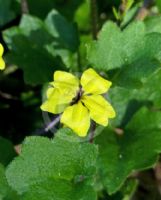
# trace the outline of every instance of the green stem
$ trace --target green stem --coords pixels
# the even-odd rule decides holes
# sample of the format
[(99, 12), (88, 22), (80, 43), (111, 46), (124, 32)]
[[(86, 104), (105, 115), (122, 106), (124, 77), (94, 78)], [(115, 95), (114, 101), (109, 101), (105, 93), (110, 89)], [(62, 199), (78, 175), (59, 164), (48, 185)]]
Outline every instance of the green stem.
[(92, 35), (94, 40), (98, 39), (97, 38), (98, 24), (98, 20), (97, 5), (97, 0), (90, 0), (91, 15), (91, 21)]

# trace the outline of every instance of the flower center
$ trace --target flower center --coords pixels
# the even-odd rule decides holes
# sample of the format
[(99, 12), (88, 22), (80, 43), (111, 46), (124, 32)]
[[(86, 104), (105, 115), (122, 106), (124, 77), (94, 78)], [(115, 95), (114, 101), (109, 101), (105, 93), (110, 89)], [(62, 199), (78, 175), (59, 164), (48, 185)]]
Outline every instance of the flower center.
[(81, 98), (84, 92), (81, 86), (80, 86), (78, 91), (77, 92), (76, 96), (72, 99), (71, 104), (72, 105), (78, 103), (78, 102)]

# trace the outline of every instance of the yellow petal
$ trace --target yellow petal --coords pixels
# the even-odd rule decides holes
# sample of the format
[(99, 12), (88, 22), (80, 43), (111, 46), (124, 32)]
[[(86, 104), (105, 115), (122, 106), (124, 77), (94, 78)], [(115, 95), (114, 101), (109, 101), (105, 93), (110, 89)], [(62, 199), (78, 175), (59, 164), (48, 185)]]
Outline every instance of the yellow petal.
[(111, 105), (100, 95), (92, 95), (90, 96), (84, 95), (81, 100), (89, 110), (90, 112), (90, 116), (95, 122), (104, 126), (107, 126), (108, 124), (108, 118), (112, 118), (115, 117), (115, 112)]
[(85, 94), (90, 94), (88, 93), (95, 94), (102, 94), (107, 92), (110, 87), (112, 83), (110, 81), (106, 80), (103, 78), (98, 74), (91, 68), (87, 70), (82, 74), (81, 80), (81, 84), (83, 88), (83, 89), (85, 92)]
[(62, 90), (64, 89), (64, 90), (68, 89), (68, 90), (72, 89), (73, 90), (78, 90), (79, 86), (79, 80), (73, 75), (67, 72), (61, 71), (56, 71), (54, 74), (54, 82), (52, 82), (53, 86)]
[(5, 63), (2, 57), (4, 50), (3, 46), (0, 44), (0, 70), (3, 70), (5, 67)]
[(47, 98), (51, 98), (49, 97), (53, 94), (54, 90), (60, 91), (58, 90), (60, 89), (56, 89), (52, 86), (51, 86), (47, 89), (46, 94)]
[(74, 97), (68, 94), (67, 96), (64, 92), (64, 95), (59, 89), (49, 88), (47, 92), (47, 95), (48, 99), (41, 105), (41, 109), (44, 111), (46, 111), (54, 114), (58, 114), (64, 111), (64, 110), (69, 104), (72, 100), (73, 98)]
[(3, 55), (4, 49), (2, 45), (0, 43), (0, 57)]
[(0, 70), (3, 70), (5, 68), (5, 64), (4, 60), (0, 57)]
[(90, 126), (90, 118), (89, 113), (87, 108), (83, 106), (81, 102), (78, 102), (78, 103), (71, 106), (67, 107), (62, 115), (61, 120), (61, 122), (67, 126), (68, 127), (72, 129), (75, 133), (81, 137), (83, 137), (87, 135), (88, 130)]

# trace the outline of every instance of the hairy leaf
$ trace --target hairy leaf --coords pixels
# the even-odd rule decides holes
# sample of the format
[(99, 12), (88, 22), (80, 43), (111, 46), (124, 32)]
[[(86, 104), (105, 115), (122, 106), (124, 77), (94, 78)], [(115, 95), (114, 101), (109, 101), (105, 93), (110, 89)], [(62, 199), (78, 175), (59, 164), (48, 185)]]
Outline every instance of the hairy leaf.
[(141, 110), (137, 112), (126, 127), (124, 131), (123, 135), (117, 135), (114, 131), (107, 128), (104, 129), (102, 134), (96, 139), (97, 144), (99, 144), (100, 153), (98, 161), (100, 172), (104, 185), (110, 194), (116, 192), (124, 182), (129, 175), (133, 172), (142, 170), (147, 169), (153, 167), (157, 160), (157, 156), (161, 151), (161, 133), (160, 135), (161, 127), (161, 112), (157, 112), (151, 111), (146, 108), (142, 108)]
[[(59, 185), (57, 181), (61, 183), (70, 186), (61, 186), (66, 187), (70, 190), (76, 186), (70, 184), (79, 182), (79, 180), (84, 180), (91, 179), (95, 172), (95, 167), (97, 152), (97, 148), (93, 145), (85, 143), (79, 143), (75, 141), (64, 140), (60, 137), (55, 138), (55, 139), (50, 141), (49, 139), (40, 137), (30, 137), (25, 140), (22, 150), (22, 154), (13, 161), (8, 168), (6, 173), (8, 182), (14, 189), (20, 193), (29, 192), (30, 188), (37, 187), (43, 187), (43, 183), (47, 185), (46, 180), (49, 179), (54, 183), (50, 186), (53, 187), (53, 192), (58, 189), (54, 188), (54, 185)], [(45, 193), (49, 192), (46, 189)], [(52, 188), (49, 188), (51, 192)], [(48, 184), (46, 187), (48, 188)], [(36, 192), (37, 190), (33, 191)]]
[(158, 69), (161, 65), (161, 33), (153, 33), (147, 34), (145, 24), (142, 22), (135, 22), (131, 24), (125, 29), (122, 32), (117, 26), (117, 25), (112, 22), (107, 22), (103, 27), (99, 35), (98, 40), (93, 42), (88, 48), (88, 59), (93, 66), (95, 68), (99, 70), (103, 70), (107, 71), (116, 69), (112, 79), (115, 84), (128, 88), (138, 88), (142, 86), (146, 78), (147, 78)]

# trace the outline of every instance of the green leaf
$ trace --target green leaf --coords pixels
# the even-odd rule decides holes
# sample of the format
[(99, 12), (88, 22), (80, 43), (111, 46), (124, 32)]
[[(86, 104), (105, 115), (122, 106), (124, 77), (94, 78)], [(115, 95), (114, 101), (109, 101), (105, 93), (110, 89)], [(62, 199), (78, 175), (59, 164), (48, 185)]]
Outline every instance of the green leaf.
[(146, 81), (143, 88), (137, 92), (136, 90), (133, 95), (133, 96), (140, 100), (145, 101), (147, 100), (151, 102), (154, 107), (154, 108), (158, 109), (161, 108), (161, 87), (160, 83), (161, 77), (161, 70), (157, 70), (159, 71), (156, 71), (156, 73), (152, 74)]
[(53, 9), (48, 15), (45, 21), (47, 28), (51, 35), (59, 41), (59, 46), (60, 44), (61, 48), (69, 49), (72, 51), (76, 51), (78, 47), (79, 43), (79, 41), (76, 26), (75, 26), (67, 21), (66, 19), (55, 10)]
[(7, 30), (3, 32), (4, 39), (8, 46), (11, 51), (9, 53), (6, 57), (7, 61), (11, 64), (15, 64), (22, 69), (23, 69), (24, 73), (25, 82), (31, 84), (41, 84), (52, 80), (53, 72), (58, 69), (63, 71), (65, 68), (64, 63), (67, 64), (68, 57), (77, 50), (79, 43), (78, 39), (77, 30), (74, 25), (71, 24), (56, 11), (52, 10), (46, 18), (45, 22), (36, 17), (29, 15), (23, 15), (21, 22), (19, 27), (14, 27)]
[(161, 10), (161, 1), (160, 0), (156, 0), (156, 4), (159, 10), (160, 12)]
[(123, 135), (117, 135), (114, 131), (109, 129), (110, 128), (105, 128), (100, 136), (96, 138), (96, 142), (99, 146), (100, 153), (98, 161), (100, 172), (104, 185), (110, 194), (116, 192), (121, 186), (129, 175), (137, 170), (142, 170), (147, 169), (153, 167), (157, 160), (157, 156), (161, 151), (161, 136), (160, 132), (161, 126), (161, 112), (157, 112), (151, 111), (146, 108), (143, 108), (137, 112), (134, 116), (130, 122), (126, 127)]
[(144, 83), (143, 87), (138, 89), (129, 90), (121, 87), (115, 87), (111, 88), (109, 92), (108, 97), (111, 103), (115, 109), (117, 114), (117, 117), (112, 120), (111, 121), (112, 125), (115, 126), (123, 128), (128, 122), (132, 117), (135, 112), (145, 105), (152, 108), (153, 109), (160, 109), (161, 107), (161, 87), (160, 83), (161, 77), (161, 70), (158, 70), (149, 77)]
[(135, 22), (129, 25), (126, 29), (122, 31), (112, 22), (107, 22), (103, 27), (99, 35), (98, 40), (92, 43), (92, 44), (88, 49), (88, 58), (90, 62), (96, 69), (108, 71), (114, 69), (116, 70), (112, 80), (117, 85), (129, 88), (136, 88), (141, 87), (144, 82), (144, 79), (151, 75), (157, 69), (160, 67), (161, 63), (160, 55), (161, 51), (161, 34), (157, 33), (146, 34), (145, 26), (143, 22)]
[(161, 23), (160, 25), (161, 16), (153, 16), (155, 17), (151, 17), (146, 20), (145, 21), (146, 28), (148, 33), (156, 32), (161, 33)]
[(112, 7), (112, 10), (114, 15), (117, 21), (118, 19), (118, 21), (121, 20), (121, 16), (119, 11), (118, 13), (118, 10), (114, 7)]
[(125, 2), (126, 6), (125, 11), (126, 13), (132, 6), (134, 2), (134, 0), (127, 0), (126, 4)]
[(159, 94), (161, 89), (158, 88), (160, 88), (156, 79), (157, 77), (156, 78), (157, 73), (150, 78), (145, 82), (144, 87), (137, 89), (129, 90), (125, 88), (119, 87), (114, 87), (110, 89), (108, 97), (115, 110), (117, 114), (116, 118), (114, 118), (111, 122), (113, 126), (117, 127), (124, 128), (126, 124), (130, 121), (132, 117), (141, 107), (145, 106), (152, 107), (155, 105), (155, 101), (159, 103), (161, 98)]
[(32, 41), (27, 39), (26, 37), (19, 35), (13, 39), (17, 49), (16, 51), (9, 54), (7, 58), (12, 63), (16, 64), (21, 68), (23, 69), (25, 82), (29, 84), (34, 84), (34, 85), (43, 83), (48, 82), (53, 79), (52, 78), (53, 72), (57, 69), (63, 69), (63, 65), (60, 60), (53, 57), (53, 56), (49, 54), (47, 50), (45, 48), (41, 48), (36, 44), (34, 45)]
[(134, 194), (136, 191), (139, 181), (138, 181), (135, 179), (127, 179), (127, 180), (123, 186), (122, 186), (120, 190), (112, 195), (108, 195), (108, 193), (106, 198), (110, 200), (130, 200), (132, 199)]
[(7, 180), (6, 180), (4, 167), (0, 164), (0, 198), (1, 196), (4, 197), (6, 195), (8, 188)]
[[(13, 161), (8, 168), (6, 173), (7, 179), (9, 183), (14, 189), (20, 193), (28, 192), (33, 185), (37, 185), (37, 187), (43, 187), (43, 183), (45, 183), (47, 179), (51, 179), (53, 182), (57, 181), (62, 180), (69, 183), (69, 190), (71, 187), (71, 182), (77, 184), (79, 179), (83, 179), (82, 183), (85, 181), (89, 180), (89, 183), (95, 172), (96, 158), (97, 154), (97, 150), (96, 146), (90, 144), (84, 143), (80, 143), (63, 139), (58, 137), (50, 141), (49, 139), (41, 137), (30, 137), (25, 140), (22, 150), (22, 154)], [(54, 191), (57, 189), (55, 187)], [(54, 182), (53, 186), (54, 188)]]
[(123, 196), (122, 200), (128, 200), (132, 199), (133, 196), (136, 191), (139, 181), (135, 179), (128, 179), (125, 183), (121, 189), (121, 191), (123, 195)]
[(75, 20), (78, 26), (81, 31), (83, 30), (84, 31), (89, 31), (90, 29), (90, 6), (89, 1), (83, 1), (81, 5), (78, 8), (75, 13), (74, 20), (74, 22)]
[(57, 200), (72, 200), (70, 199), (79, 200), (96, 200), (96, 194), (92, 188), (92, 187), (84, 185), (85, 184), (80, 183), (76, 184), (76, 185), (65, 180), (56, 180), (48, 179), (48, 180), (42, 183), (39, 183), (35, 185), (31, 186), (31, 187), (28, 192), (24, 194), (22, 200), (29, 200), (27, 199), (34, 200), (38, 200), (36, 199), (43, 200), (48, 200), (52, 199)]
[(15, 8), (18, 7), (18, 3), (14, 0), (0, 0), (0, 27), (6, 25), (4, 24), (8, 23), (16, 17), (18, 10)]
[(7, 140), (1, 137), (0, 138), (0, 163), (1, 163), (5, 166), (9, 164), (9, 161), (10, 163), (12, 159), (16, 156), (16, 151), (15, 153), (14, 148), (10, 141)]
[(17, 195), (9, 186), (6, 179), (5, 175), (5, 171), (4, 167), (0, 164), (0, 199), (3, 200), (17, 200), (19, 199)]
[(125, 14), (123, 17), (122, 21), (120, 25), (121, 28), (126, 27), (135, 17), (137, 12), (141, 5), (139, 4), (141, 3), (138, 3), (136, 4), (129, 9)]
[(7, 59), (9, 63), (18, 65), (19, 67), (23, 69), (25, 78), (25, 82), (31, 84), (39, 84), (47, 82), (52, 80), (52, 76), (55, 69), (63, 69), (64, 67), (59, 57), (53, 56), (47, 48), (50, 43), (52, 43), (53, 39), (46, 29), (44, 23), (40, 20), (36, 18), (31, 16), (25, 15), (22, 19), (20, 27), (16, 27), (8, 29), (3, 33), (4, 39), (11, 51), (8, 55)]
[(130, 64), (128, 64), (119, 70), (118, 71), (115, 76), (113, 80), (117, 84), (121, 86), (123, 86), (127, 88), (138, 88), (142, 87), (145, 82), (145, 80), (151, 76), (156, 70), (160, 68), (161, 64), (161, 47), (161, 34), (157, 33), (149, 34), (144, 37), (145, 43), (144, 51), (141, 51), (140, 54), (141, 58), (135, 59), (135, 61)]
[[(124, 88), (118, 87), (114, 87), (110, 89), (109, 94), (109, 98), (111, 103), (115, 110), (117, 115), (116, 116), (115, 118), (111, 120), (112, 125), (116, 127), (121, 127), (121, 128), (125, 126), (131, 118), (134, 113), (141, 107), (143, 103), (138, 101), (137, 97), (139, 97), (137, 93), (139, 91), (137, 90), (136, 94), (135, 91), (133, 90), (128, 90)], [(133, 94), (135, 93), (135, 95)]]
[[(133, 61), (134, 59), (134, 55), (136, 58), (136, 47), (138, 48), (142, 46), (142, 42), (141, 42), (145, 33), (145, 28), (143, 23), (141, 22), (134, 23), (129, 26), (122, 32), (116, 24), (112, 22), (107, 22), (103, 27), (98, 37), (98, 41), (93, 42), (93, 44), (89, 47), (88, 51), (88, 55), (89, 61), (93, 64), (95, 68), (106, 70), (108, 70), (122, 67), (125, 63), (130, 63), (132, 59)], [(133, 37), (130, 36), (133, 35)]]

